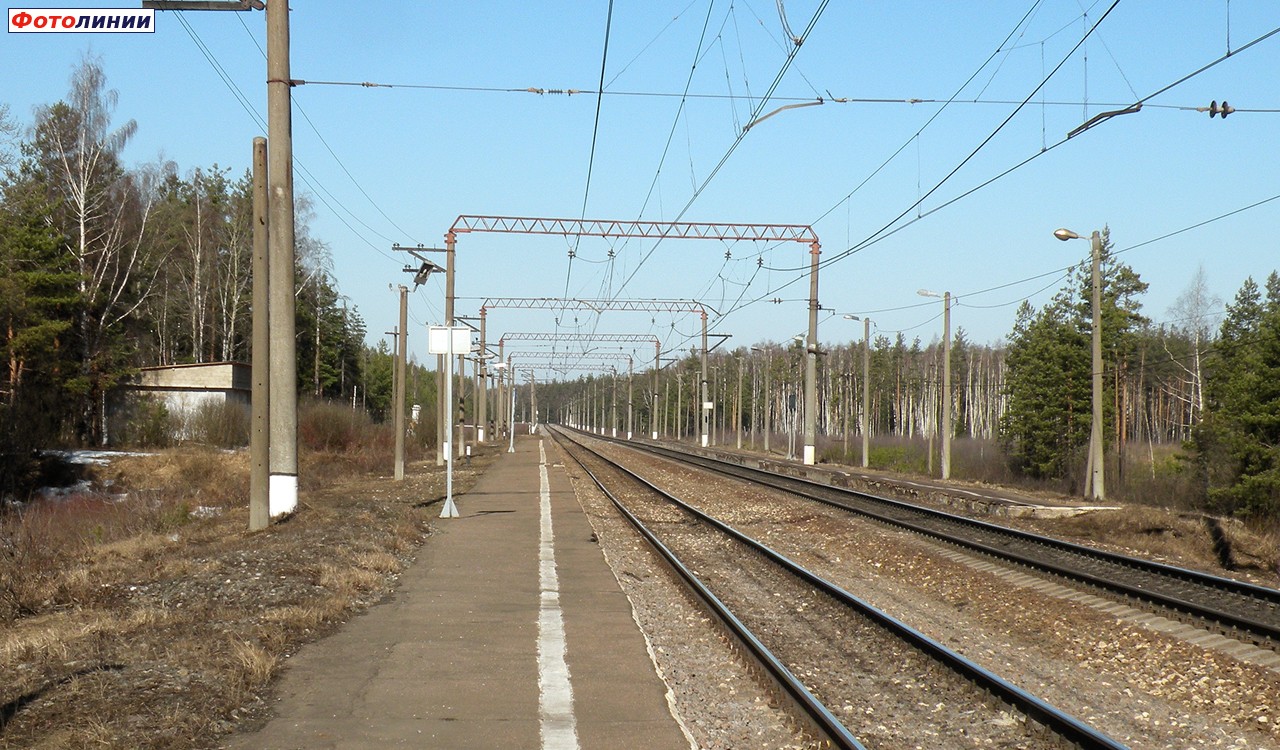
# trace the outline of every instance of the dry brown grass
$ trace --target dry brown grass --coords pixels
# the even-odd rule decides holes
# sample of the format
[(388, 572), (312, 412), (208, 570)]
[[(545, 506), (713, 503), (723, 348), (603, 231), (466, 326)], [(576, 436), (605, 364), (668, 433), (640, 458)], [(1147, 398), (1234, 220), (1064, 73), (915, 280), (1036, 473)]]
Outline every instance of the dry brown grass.
[[(330, 462), (325, 486), (302, 490), (298, 514), (255, 535), (247, 532), (247, 463), (243, 454), (179, 449), (156, 456), (123, 458), (104, 473), (116, 493), (129, 489), (129, 498), (77, 497), (0, 518), (0, 692), (0, 748), (211, 748), (219, 737), (266, 711), (264, 695), (286, 656), (386, 594), (422, 540), (436, 509), (421, 503), (442, 493), (444, 476), (431, 464), (411, 467), (406, 482), (394, 483), (384, 476), (342, 473), (369, 463), (369, 457)], [(464, 472), (454, 477), (460, 492), (475, 477)], [(474, 462), (478, 469), (497, 455), (496, 449)], [(304, 454), (303, 467), (329, 460)]]
[(1275, 532), (1261, 532), (1236, 519), (1225, 519), (1141, 505), (1127, 505), (1114, 510), (1099, 510), (1064, 519), (1049, 521), (1023, 521), (1018, 523), (1049, 535), (1153, 559), (1175, 565), (1205, 570), (1220, 575), (1242, 575), (1256, 582), (1273, 587), (1280, 585), (1279, 558), (1276, 545), (1280, 538)]

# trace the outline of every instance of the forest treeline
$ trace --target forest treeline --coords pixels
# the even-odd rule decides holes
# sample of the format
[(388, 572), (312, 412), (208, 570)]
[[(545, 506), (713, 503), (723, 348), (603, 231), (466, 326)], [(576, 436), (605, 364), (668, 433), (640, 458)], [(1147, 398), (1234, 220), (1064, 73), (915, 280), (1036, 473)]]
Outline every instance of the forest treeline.
[[(139, 125), (116, 117), (116, 98), (98, 61), (87, 56), (73, 72), (65, 99), (38, 108), (22, 123), (0, 103), (0, 337), (6, 369), (0, 384), (0, 482), (12, 481), (21, 457), (48, 446), (97, 445), (104, 435), (106, 394), (144, 366), (248, 359), (251, 315), (251, 183), (248, 173), (217, 165), (182, 167), (166, 160), (128, 167), (121, 156)], [(1121, 460), (1136, 448), (1163, 446), (1204, 510), (1260, 518), (1280, 517), (1280, 279), (1274, 272), (1260, 285), (1250, 279), (1227, 305), (1210, 294), (1203, 270), (1196, 271), (1164, 324), (1155, 324), (1141, 312), (1146, 283), (1113, 253), (1109, 235), (1103, 233), (1102, 326), (1105, 431), (1109, 457)], [(943, 394), (943, 345), (897, 334), (825, 347), (818, 358), (818, 434), (826, 456), (861, 433), (863, 383), (869, 385), (868, 432), (875, 441), (924, 441), (937, 437), (943, 401), (952, 403), (954, 437), (987, 447), (1016, 475), (1072, 487), (1082, 471), (1091, 418), (1090, 271), (1075, 268), (1055, 297), (1041, 308), (1023, 303), (1003, 343), (977, 343), (959, 329), (951, 341), (952, 391)], [(383, 421), (391, 408), (392, 354), (383, 343), (370, 348), (359, 311), (346, 302), (331, 271), (328, 246), (308, 231), (308, 205), (298, 202), (296, 295), (299, 394), (343, 401)], [(731, 442), (738, 428), (760, 432), (767, 418), (777, 436), (787, 435), (801, 420), (803, 349), (799, 343), (768, 343), (711, 353), (709, 383), (718, 442)], [(698, 428), (698, 356), (687, 349), (658, 373), (636, 371), (632, 409), (636, 432), (691, 436)], [(544, 418), (613, 420), (612, 378), (592, 377), (538, 387)], [(410, 368), (408, 404), (421, 403), (426, 420), (434, 420), (435, 379), (416, 363)], [(625, 391), (616, 417), (624, 430), (627, 411)], [(864, 347), (870, 347), (867, 374), (863, 374)]]
[[(1147, 284), (1114, 254), (1108, 231), (1104, 232), (1101, 256), (1104, 419), (1109, 461), (1117, 465), (1137, 449), (1151, 457), (1174, 455), (1168, 466), (1195, 495), (1186, 502), (1203, 510), (1266, 519), (1280, 517), (1280, 276), (1272, 272), (1262, 289), (1250, 278), (1227, 308), (1209, 292), (1203, 268), (1196, 271), (1170, 311), (1172, 321), (1157, 325), (1141, 312)], [(1082, 264), (1050, 302), (1039, 308), (1023, 302), (1004, 343), (973, 343), (961, 328), (951, 337), (951, 400), (953, 438), (991, 445), (1014, 474), (1078, 493), (1085, 464), (1091, 417), (1091, 274)], [(937, 438), (941, 423), (944, 347), (938, 339), (927, 343), (898, 334), (825, 347), (818, 358), (818, 428), (820, 455), (849, 457), (850, 438), (860, 441), (864, 382), (868, 383), (867, 425), (873, 443)], [(802, 435), (804, 345), (794, 341), (710, 352), (708, 379), (713, 407), (713, 441), (733, 445), (739, 428), (756, 443), (766, 424), (773, 426), (775, 450), (786, 451), (793, 432)], [(633, 376), (634, 429), (680, 438), (699, 435), (699, 357), (690, 350), (660, 372), (655, 391), (652, 370)], [(626, 429), (628, 412), (626, 372), (619, 375), (616, 408), (611, 374), (541, 387), (539, 399), (550, 419)], [(864, 376), (864, 346), (870, 349)]]
[[(23, 459), (39, 447), (100, 444), (106, 428), (106, 395), (143, 366), (249, 360), (251, 320), (252, 181), (249, 174), (216, 164), (183, 168), (169, 160), (129, 167), (121, 157), (139, 124), (116, 117), (116, 98), (98, 61), (87, 56), (71, 75), (69, 90), (64, 99), (35, 109), (29, 122), (22, 122), (0, 104), (0, 127), (4, 135), (0, 176), (0, 336), (6, 368), (0, 383), (0, 484), (14, 481)], [(298, 200), (296, 291), (299, 394), (353, 402), (381, 419), (391, 405), (392, 354), (385, 345), (367, 347), (364, 320), (343, 297), (332, 274), (328, 246), (308, 231), (309, 206)], [(411, 399), (428, 399), (435, 385), (414, 366)]]

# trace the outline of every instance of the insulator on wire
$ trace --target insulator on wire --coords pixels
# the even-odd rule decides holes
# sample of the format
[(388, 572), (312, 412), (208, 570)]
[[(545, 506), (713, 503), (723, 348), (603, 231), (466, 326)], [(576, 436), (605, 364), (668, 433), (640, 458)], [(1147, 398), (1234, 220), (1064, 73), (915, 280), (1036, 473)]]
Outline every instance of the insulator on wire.
[(1224, 119), (1231, 113), (1235, 111), (1235, 108), (1229, 105), (1227, 101), (1224, 100), (1221, 105), (1215, 100), (1211, 102), (1208, 112), (1211, 118), (1219, 115)]

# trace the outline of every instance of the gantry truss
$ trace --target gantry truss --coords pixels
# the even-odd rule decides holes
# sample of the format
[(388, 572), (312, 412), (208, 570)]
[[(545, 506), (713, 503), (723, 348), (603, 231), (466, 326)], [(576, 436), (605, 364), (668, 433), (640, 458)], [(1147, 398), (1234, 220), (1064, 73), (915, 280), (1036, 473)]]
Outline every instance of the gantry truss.
[(503, 334), (499, 340), (500, 344), (510, 341), (519, 340), (530, 341), (628, 343), (636, 343), (643, 342), (647, 343), (660, 344), (660, 338), (654, 334), (627, 334), (560, 332), (509, 332)]
[(604, 364), (588, 364), (568, 365), (561, 363), (549, 362), (521, 362), (513, 364), (513, 368), (518, 372), (522, 371), (543, 370), (565, 374), (576, 371), (587, 371), (613, 373), (617, 372), (616, 366)]
[(542, 359), (561, 359), (566, 361), (559, 363), (564, 364), (570, 361), (591, 360), (623, 360), (634, 361), (634, 355), (618, 352), (594, 352), (584, 353), (541, 351), (520, 351), (508, 353), (508, 356), (515, 359), (533, 358)]
[(730, 241), (767, 241), (817, 243), (819, 238), (809, 225), (677, 222), (619, 221), (613, 220), (461, 215), (455, 221), (449, 232), (453, 234), (477, 232), (630, 238), (669, 239), (704, 239)]
[(591, 299), (541, 297), (488, 297), (483, 299), (481, 310), (482, 316), (488, 309), (505, 308), (573, 310), (589, 310), (597, 312), (612, 311), (637, 311), (696, 312), (705, 316), (708, 312), (718, 315), (715, 309), (704, 303), (694, 300), (672, 299)]
[[(818, 346), (817, 320), (820, 241), (811, 226), (792, 224), (757, 224), (694, 222), (660, 222), (534, 217), (459, 215), (445, 236), (447, 251), (451, 260), (458, 234), (478, 232), (536, 235), (589, 236), (628, 238), (798, 242), (809, 244), (809, 323), (805, 377), (804, 420), (804, 464), (811, 465), (816, 462), (816, 354)], [(695, 312), (700, 312), (703, 320), (703, 352), (702, 403), (709, 403), (705, 371), (706, 335), (706, 307), (699, 304)], [(709, 446), (710, 411), (704, 407), (702, 415), (702, 446)], [(655, 308), (615, 306), (620, 300), (606, 300), (607, 305), (581, 308), (594, 310), (609, 309), (651, 310)], [(452, 325), (453, 290), (450, 285), (446, 292), (446, 316)], [(552, 298), (543, 298), (544, 307), (564, 309), (563, 301), (557, 306)]]

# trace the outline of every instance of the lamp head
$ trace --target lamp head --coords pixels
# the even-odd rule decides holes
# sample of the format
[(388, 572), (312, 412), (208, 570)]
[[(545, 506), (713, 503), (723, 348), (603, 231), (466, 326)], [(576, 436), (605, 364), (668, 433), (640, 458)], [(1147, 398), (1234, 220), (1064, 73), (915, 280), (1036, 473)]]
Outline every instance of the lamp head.
[(440, 266), (428, 260), (423, 260), (421, 266), (415, 274), (414, 279), (415, 288), (425, 283), (430, 274), (436, 271), (443, 270)]
[(1077, 233), (1065, 228), (1060, 228), (1053, 232), (1054, 236), (1061, 241), (1065, 241), (1073, 239), (1080, 239), (1080, 237)]
[(939, 298), (943, 296), (936, 292), (930, 290), (924, 289), (920, 289), (916, 292), (919, 296), (928, 297)]
[(841, 317), (847, 320), (852, 320), (857, 321), (862, 319), (858, 315), (846, 314)]

